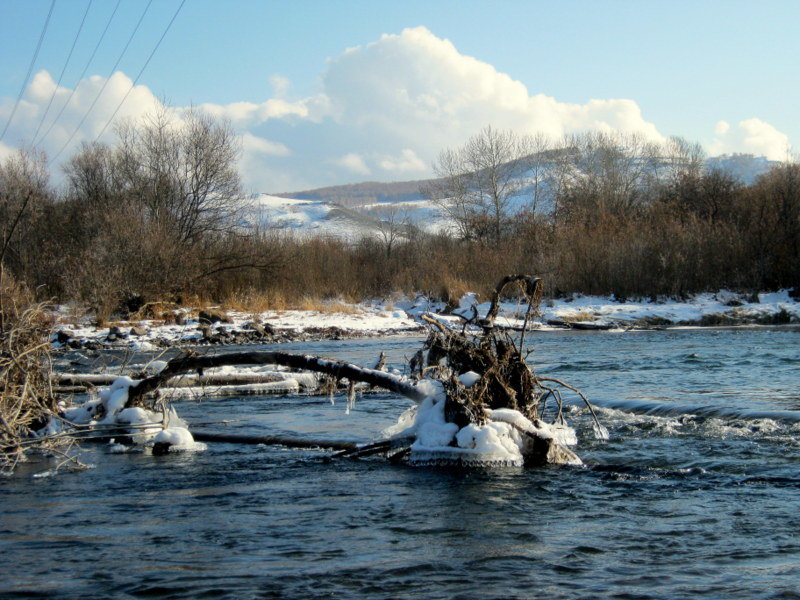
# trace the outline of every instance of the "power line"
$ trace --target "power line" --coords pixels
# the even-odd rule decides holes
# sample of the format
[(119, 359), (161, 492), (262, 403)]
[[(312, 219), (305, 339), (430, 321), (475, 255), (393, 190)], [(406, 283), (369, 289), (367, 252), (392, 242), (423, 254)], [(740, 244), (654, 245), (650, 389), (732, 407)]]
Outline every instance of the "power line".
[(56, 94), (61, 84), (64, 75), (79, 38), (88, 14), (94, 0), (89, 0), (85, 11), (77, 32), (74, 39), (55, 87), (52, 93), (45, 111), (33, 136), (31, 141), (32, 145), (35, 145), (35, 141), (48, 114)]
[(52, 0), (51, 4), (32, 59), (29, 66), (27, 74), (24, 80), (18, 96), (8, 120), (0, 137), (0, 142), (4, 138), (15, 115), (17, 109), (20, 103), (37, 58), (53, 11), (56, 0)]
[(122, 99), (100, 132), (95, 138), (95, 142), (101, 137), (115, 117), (117, 113), (129, 95), (136, 85), (144, 71), (165, 37), (181, 10), (186, 0), (182, 0), (172, 18), (141, 69), (137, 75), (131, 86)]
[(60, 156), (70, 143), (81, 127), (95, 106), (108, 84), (113, 74), (116, 70), (146, 15), (153, 1), (149, 0), (144, 10), (128, 40), (113, 67), (109, 75), (104, 82), (100, 90), (85, 113), (75, 129), (53, 158), (48, 161), (48, 165), (54, 162)]
[(66, 108), (69, 104), (77, 89), (79, 82), (83, 79), (89, 68), (114, 18), (121, 3), (121, 0), (117, 0), (116, 6), (110, 16), (101, 35), (79, 77), (78, 80), (67, 99), (41, 139), (42, 140), (46, 139), (50, 132), (58, 121)]

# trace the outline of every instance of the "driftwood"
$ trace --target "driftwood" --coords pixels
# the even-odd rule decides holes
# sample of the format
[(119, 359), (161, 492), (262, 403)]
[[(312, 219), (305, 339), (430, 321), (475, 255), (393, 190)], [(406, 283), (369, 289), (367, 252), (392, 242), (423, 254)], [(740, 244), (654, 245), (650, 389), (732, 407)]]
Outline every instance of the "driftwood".
[[(556, 402), (554, 422), (563, 423), (563, 402), (559, 388), (569, 389), (579, 395), (586, 403), (596, 423), (596, 430), (603, 431), (586, 396), (575, 388), (554, 378), (536, 376), (525, 360), (524, 339), (528, 323), (538, 312), (542, 286), (541, 279), (525, 275), (512, 275), (502, 279), (495, 288), (487, 315), (481, 318), (474, 308), (471, 316), (460, 315), (463, 322), (461, 328), (454, 328), (431, 315), (421, 317), (429, 326), (429, 336), (423, 347), (411, 361), (411, 370), (416, 378), (432, 378), (442, 382), (445, 392), (444, 419), (462, 428), (470, 424), (483, 425), (490, 419), (490, 410), (505, 408), (518, 411), (532, 423), (540, 423), (549, 398)], [(255, 351), (212, 356), (184, 355), (171, 360), (162, 372), (141, 382), (130, 391), (129, 405), (138, 402), (144, 395), (157, 389), (175, 375), (195, 371), (202, 375), (203, 369), (228, 365), (273, 364), (325, 373), (334, 380), (347, 379), (352, 393), (354, 382), (361, 382), (385, 388), (420, 402), (426, 396), (410, 381), (382, 371), (382, 360), (372, 369), (312, 356), (270, 351)], [(560, 464), (579, 461), (574, 454), (549, 436), (521, 430), (526, 441), (524, 450), (528, 464)], [(524, 324), (518, 340), (512, 339), (509, 329), (494, 327), (503, 293), (511, 285), (517, 285), (528, 303)], [(385, 453), (392, 458), (406, 456), (414, 439), (404, 438), (347, 449), (334, 456), (355, 458)], [(459, 377), (471, 372), (474, 383), (465, 386)]]
[(296, 448), (324, 448), (338, 450), (345, 452), (358, 450), (359, 446), (352, 442), (325, 440), (311, 440), (279, 436), (257, 436), (241, 434), (218, 433), (192, 429), (191, 433), (196, 441), (262, 445), (278, 445)]
[[(556, 406), (551, 412), (552, 424), (564, 424), (561, 389), (572, 390), (585, 401), (595, 422), (597, 432), (603, 431), (586, 396), (575, 388), (557, 379), (537, 376), (526, 362), (525, 335), (529, 322), (538, 313), (542, 289), (542, 279), (525, 275), (510, 275), (499, 282), (493, 293), (488, 313), (482, 318), (473, 306), (471, 315), (457, 314), (463, 321), (455, 327), (430, 315), (422, 317), (429, 327), (429, 337), (410, 362), (411, 379), (384, 371), (385, 356), (372, 368), (310, 355), (276, 351), (252, 351), (223, 354), (199, 355), (190, 351), (170, 360), (159, 373), (142, 379), (128, 389), (127, 406), (147, 404), (146, 397), (178, 382), (182, 385), (229, 385), (233, 382), (246, 382), (254, 388), (277, 386), (282, 378), (269, 375), (204, 375), (206, 369), (231, 365), (275, 365), (325, 374), (321, 388), (334, 392), (343, 379), (347, 382), (348, 406), (353, 402), (357, 383), (383, 388), (420, 403), (428, 396), (415, 382), (423, 378), (439, 381), (444, 389), (444, 419), (461, 429), (474, 424), (478, 429), (491, 420), (496, 409), (513, 409), (527, 418), (527, 425), (512, 424), (523, 437), (519, 447), (527, 465), (581, 463), (578, 458), (555, 439), (544, 419), (547, 402), (552, 399)], [(360, 446), (347, 442), (304, 440), (279, 436), (255, 436), (194, 431), (197, 441), (285, 445), (292, 447), (325, 447), (341, 450), (331, 458), (355, 458), (383, 453), (396, 462), (408, 455), (416, 437), (392, 439)], [(516, 340), (516, 331), (495, 326), (504, 292), (513, 284), (528, 303), (523, 326)], [(57, 381), (63, 385), (99, 384), (107, 382), (95, 376), (64, 376)], [(472, 447), (458, 449), (455, 438), (450, 443), (456, 456)], [(238, 393), (246, 392), (245, 388), (232, 388)]]
[(197, 355), (190, 352), (169, 361), (164, 369), (158, 374), (140, 381), (136, 386), (131, 388), (127, 405), (132, 406), (139, 402), (143, 396), (156, 390), (171, 378), (182, 373), (229, 365), (277, 365), (323, 373), (335, 378), (365, 383), (397, 393), (419, 402), (425, 398), (425, 394), (413, 384), (396, 375), (379, 370), (361, 367), (341, 361), (326, 359), (314, 356), (275, 351), (252, 351), (235, 353), (214, 355)]
[[(271, 383), (284, 380), (283, 378), (273, 375), (251, 374), (221, 374), (208, 376), (175, 376), (175, 380), (168, 383), (172, 387), (195, 387)], [(110, 386), (117, 379), (119, 375), (107, 374), (58, 374), (53, 379), (58, 386), (85, 387)]]

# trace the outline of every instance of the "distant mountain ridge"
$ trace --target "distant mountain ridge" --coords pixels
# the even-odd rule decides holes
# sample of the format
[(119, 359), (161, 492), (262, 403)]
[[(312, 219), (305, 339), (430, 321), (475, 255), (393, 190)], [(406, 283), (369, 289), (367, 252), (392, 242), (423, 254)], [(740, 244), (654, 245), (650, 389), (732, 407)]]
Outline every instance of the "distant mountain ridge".
[(753, 184), (758, 177), (781, 163), (780, 161), (770, 160), (763, 156), (756, 156), (748, 154), (732, 154), (712, 157), (706, 159), (705, 163), (706, 169), (718, 169), (730, 174), (738, 179), (743, 183), (747, 185)]
[[(282, 198), (322, 201), (347, 207), (383, 203), (413, 202), (423, 200), (419, 190), (437, 179), (428, 179), (397, 182), (379, 182), (373, 181), (324, 187), (310, 190), (274, 194), (270, 195)], [(759, 177), (781, 162), (769, 160), (765, 157), (746, 154), (732, 154), (706, 158), (705, 165), (707, 169), (719, 169), (733, 175), (743, 183), (749, 185)]]
[(278, 197), (329, 202), (346, 206), (393, 202), (408, 202), (422, 199), (419, 189), (434, 179), (397, 182), (379, 182), (371, 181), (351, 184), (332, 186), (296, 192), (272, 194)]

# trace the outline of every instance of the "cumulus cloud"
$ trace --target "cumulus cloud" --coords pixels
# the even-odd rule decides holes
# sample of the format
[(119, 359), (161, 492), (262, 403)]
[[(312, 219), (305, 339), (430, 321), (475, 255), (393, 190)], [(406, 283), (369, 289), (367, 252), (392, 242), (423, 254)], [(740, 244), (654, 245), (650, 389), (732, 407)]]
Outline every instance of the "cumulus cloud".
[[(259, 102), (203, 103), (196, 108), (228, 120), (243, 137), (241, 167), (246, 185), (255, 191), (288, 191), (349, 182), (368, 175), (390, 179), (429, 176), (430, 166), (442, 148), (457, 147), (487, 125), (532, 134), (540, 133), (553, 139), (572, 132), (595, 131), (637, 133), (654, 140), (664, 139), (654, 124), (646, 120), (638, 104), (632, 99), (593, 99), (581, 104), (559, 102), (555, 97), (529, 90), (526, 85), (479, 59), (461, 54), (451, 41), (437, 37), (424, 26), (384, 35), (372, 43), (347, 49), (327, 62), (316, 92), (305, 97), (293, 96), (291, 82), (279, 74), (270, 75), (271, 96)], [(97, 75), (77, 82), (75, 88), (57, 87), (51, 76), (43, 70), (30, 82), (0, 153), (30, 140), (54, 91), (56, 96), (42, 132), (63, 106), (64, 112), (41, 145), (52, 157), (78, 128), (62, 158), (81, 142), (96, 139), (125, 94), (131, 92), (116, 117), (140, 118), (162, 104), (144, 84), (131, 89), (132, 80), (121, 71), (106, 79)], [(747, 152), (785, 159), (788, 137), (760, 119), (750, 119), (733, 126), (724, 121), (717, 122), (710, 153)], [(8, 118), (15, 99), (0, 97), (0, 124)], [(79, 129), (78, 125), (102, 88), (103, 93)], [(170, 113), (179, 119), (185, 107), (170, 107)], [(101, 139), (111, 141), (113, 133), (110, 127)]]
[(363, 157), (356, 153), (349, 153), (330, 161), (330, 162), (358, 175), (367, 175), (371, 174), (371, 171), (365, 162)]
[(424, 27), (419, 27), (383, 37), (364, 47), (351, 48), (332, 61), (323, 79), (325, 94), (329, 97), (332, 116), (340, 123), (369, 130), (414, 144), (415, 150), (431, 157), (430, 151), (446, 145), (459, 143), (488, 124), (525, 133), (544, 133), (553, 137), (580, 130), (616, 130), (641, 133), (651, 138), (661, 138), (655, 126), (644, 119), (638, 106), (631, 99), (591, 100), (583, 105), (563, 103), (543, 94), (532, 95), (524, 84), (497, 70), (490, 64), (460, 53), (449, 40), (439, 38)]
[(260, 154), (268, 156), (288, 156), (292, 153), (284, 144), (268, 140), (245, 132), (242, 137), (242, 148), (245, 153), (249, 153)]
[(249, 127), (262, 124), (270, 120), (280, 120), (290, 118), (306, 119), (318, 122), (327, 114), (327, 100), (323, 95), (293, 102), (278, 98), (271, 98), (262, 103), (239, 102), (223, 105), (208, 103), (199, 104), (198, 108), (216, 117), (226, 119), (235, 125), (241, 127)]
[(425, 172), (428, 168), (425, 162), (420, 159), (412, 149), (404, 149), (399, 156), (394, 157), (390, 156), (383, 158), (379, 163), (381, 168), (386, 171), (399, 174), (408, 174)]
[[(52, 157), (64, 149), (65, 156), (82, 142), (95, 140), (108, 141), (113, 137), (113, 127), (107, 127), (112, 117), (116, 122), (129, 118), (138, 118), (160, 107), (161, 103), (145, 85), (133, 86), (132, 80), (122, 72), (117, 72), (108, 78), (94, 76), (81, 80), (74, 89), (58, 87), (47, 71), (40, 71), (33, 78), (26, 91), (9, 128), (6, 141), (17, 147), (31, 143), (34, 133), (39, 129), (37, 144)], [(0, 108), (0, 122), (8, 119), (13, 108), (12, 104), (4, 103)], [(49, 112), (44, 115), (51, 97), (53, 101)]]
[(716, 136), (709, 146), (709, 151), (712, 155), (729, 154), (738, 152), (752, 154), (758, 156), (764, 156), (771, 160), (785, 160), (791, 147), (788, 136), (763, 120), (756, 118), (751, 118), (740, 122), (735, 128), (731, 128), (728, 123), (720, 120), (715, 130)]

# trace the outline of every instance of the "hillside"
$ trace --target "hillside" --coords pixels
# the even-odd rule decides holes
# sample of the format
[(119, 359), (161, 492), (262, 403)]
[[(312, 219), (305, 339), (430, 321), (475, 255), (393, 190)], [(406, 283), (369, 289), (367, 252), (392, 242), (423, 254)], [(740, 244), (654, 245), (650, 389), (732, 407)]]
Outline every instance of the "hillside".
[(299, 237), (328, 236), (354, 242), (364, 237), (379, 236), (386, 227), (396, 227), (400, 230), (405, 224), (414, 225), (428, 232), (434, 232), (446, 227), (447, 223), (436, 207), (426, 200), (394, 201), (372, 202), (363, 204), (351, 202), (349, 207), (335, 202), (318, 199), (290, 198), (282, 196), (262, 194), (252, 197), (245, 221), (247, 226), (286, 232)]
[[(394, 182), (377, 182), (373, 181), (325, 187), (309, 190), (271, 194), (276, 197), (282, 198), (323, 201), (347, 207), (368, 205), (376, 203), (403, 203), (421, 200), (420, 189), (436, 180), (434, 179)], [(734, 176), (743, 183), (748, 185), (753, 183), (759, 175), (766, 173), (771, 168), (780, 163), (748, 154), (733, 154), (706, 158), (705, 164), (707, 169), (719, 169)]]
[(310, 190), (273, 194), (277, 197), (308, 200), (316, 200), (335, 203), (345, 206), (360, 205), (387, 202), (407, 202), (421, 199), (420, 188), (432, 180), (414, 180), (399, 182), (366, 182), (326, 187)]

